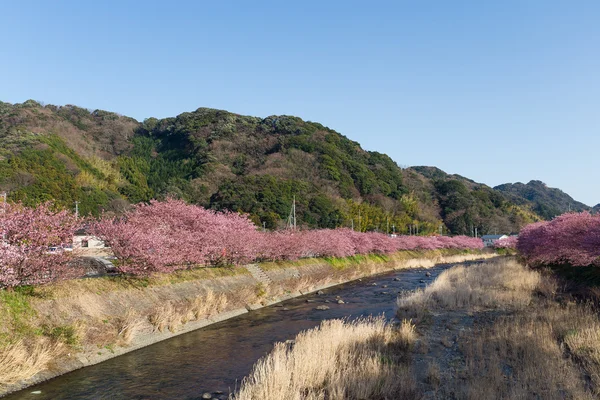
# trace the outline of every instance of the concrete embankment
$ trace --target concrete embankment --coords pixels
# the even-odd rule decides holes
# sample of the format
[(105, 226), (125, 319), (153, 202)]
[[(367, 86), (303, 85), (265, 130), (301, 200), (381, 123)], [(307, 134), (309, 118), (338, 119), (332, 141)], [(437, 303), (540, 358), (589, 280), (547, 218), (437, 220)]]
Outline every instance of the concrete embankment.
[(445, 251), (400, 252), (389, 256), (359, 256), (347, 259), (308, 259), (295, 262), (254, 264), (244, 267), (203, 269), (144, 279), (100, 278), (66, 282), (39, 288), (26, 295), (19, 294), (21, 300), (27, 303), (28, 312), (19, 316), (19, 323), (12, 322), (1, 333), (22, 335), (22, 339), (7, 344), (0, 354), (0, 360), (10, 367), (10, 373), (0, 368), (0, 395), (15, 391), (76, 369), (95, 364), (154, 343), (288, 299), (364, 277), (393, 270), (419, 267), (428, 268), (440, 263), (453, 263), (495, 257), (494, 253)]

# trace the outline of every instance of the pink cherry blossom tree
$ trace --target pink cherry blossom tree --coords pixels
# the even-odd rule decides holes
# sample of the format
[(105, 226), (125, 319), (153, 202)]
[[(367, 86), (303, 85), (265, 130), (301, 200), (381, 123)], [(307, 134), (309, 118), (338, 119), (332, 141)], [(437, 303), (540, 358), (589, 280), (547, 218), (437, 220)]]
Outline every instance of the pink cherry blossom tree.
[[(34, 208), (26, 207), (19, 203), (5, 203), (0, 213), (2, 237), (0, 243), (0, 287), (12, 287), (22, 285), (42, 284), (56, 280), (72, 278), (81, 274), (81, 270), (70, 264), (71, 252), (60, 251), (62, 247), (72, 244), (73, 235), (77, 227), (77, 222), (73, 214), (65, 210), (56, 211), (51, 203), (41, 204)], [(56, 251), (50, 252), (49, 247), (56, 247)]]
[(528, 262), (534, 265), (569, 264), (575, 266), (586, 266), (593, 265), (600, 266), (600, 216), (586, 212), (580, 213), (567, 213), (546, 222), (540, 222), (526, 226), (520, 233), (517, 243), (517, 250)]

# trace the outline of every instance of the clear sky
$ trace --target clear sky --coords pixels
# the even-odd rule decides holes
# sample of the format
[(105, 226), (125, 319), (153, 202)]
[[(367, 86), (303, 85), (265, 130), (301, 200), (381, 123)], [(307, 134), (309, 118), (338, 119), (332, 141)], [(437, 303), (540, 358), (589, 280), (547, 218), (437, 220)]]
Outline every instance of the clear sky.
[(436, 1), (275, 1), (256, 1), (26, 1), (3, 1), (0, 13), (0, 100), (13, 103), (33, 99), (57, 105), (70, 104), (119, 112), (137, 119), (172, 116), (201, 107), (212, 107), (255, 116), (286, 114), (321, 123), (361, 143), (365, 149), (388, 153), (399, 165), (431, 165), (490, 185), (539, 179), (589, 205), (600, 203), (600, 2), (596, 0)]

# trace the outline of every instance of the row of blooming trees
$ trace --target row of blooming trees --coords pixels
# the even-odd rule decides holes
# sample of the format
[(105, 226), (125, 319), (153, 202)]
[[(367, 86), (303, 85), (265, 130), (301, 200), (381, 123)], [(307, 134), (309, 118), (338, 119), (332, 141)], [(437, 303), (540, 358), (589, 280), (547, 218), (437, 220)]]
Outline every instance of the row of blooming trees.
[(248, 218), (234, 213), (222, 213), (209, 210), (177, 200), (168, 200), (164, 202), (153, 201), (148, 204), (139, 204), (121, 218), (110, 218), (102, 219), (94, 225), (94, 232), (106, 241), (120, 261), (120, 268), (125, 272), (140, 274), (155, 272), (167, 272), (199, 265), (238, 264), (256, 261), (294, 260), (306, 257), (343, 257), (370, 253), (387, 254), (400, 250), (433, 249), (478, 249), (482, 247), (481, 240), (462, 236), (456, 237), (429, 237), (407, 236), (392, 238), (384, 234), (375, 232), (359, 233), (349, 229), (263, 232), (258, 230)]
[(48, 250), (52, 246), (72, 245), (73, 235), (76, 229), (76, 221), (73, 215), (66, 211), (56, 211), (51, 203), (44, 203), (35, 208), (28, 208), (19, 203), (6, 203), (1, 206), (0, 225), (1, 234), (0, 243), (0, 287), (8, 287), (26, 284), (42, 284), (58, 279), (65, 279), (79, 275), (80, 271), (69, 264), (71, 254), (67, 252), (58, 252), (52, 253)]
[(510, 250), (516, 249), (518, 238), (517, 236), (511, 236), (509, 237), (497, 240), (494, 244), (494, 248), (497, 249), (512, 249)]
[[(222, 265), (235, 265), (258, 261), (294, 260), (307, 257), (344, 257), (369, 253), (387, 254), (400, 250), (459, 249), (478, 249), (482, 247), (481, 240), (467, 237), (413, 236), (402, 236), (395, 238), (376, 232), (361, 233), (348, 229), (262, 232), (246, 217), (236, 213), (212, 211), (177, 200), (168, 200), (163, 202), (156, 201), (137, 205), (120, 217), (105, 217), (95, 221), (85, 221), (95, 235), (103, 239), (119, 260), (119, 268), (122, 272), (141, 275), (157, 272), (170, 272), (195, 266)], [(75, 229), (80, 227), (83, 221), (76, 221), (73, 215), (66, 211), (56, 211), (49, 202), (33, 209), (18, 204), (6, 203), (0, 216), (3, 238), (0, 244), (0, 288), (29, 284), (40, 284), (81, 275), (81, 271), (75, 268), (69, 252), (50, 252), (49, 247), (71, 246)]]
[(600, 215), (592, 215), (586, 211), (582, 213), (567, 213), (547, 222), (540, 222), (526, 226), (520, 233), (517, 245), (518, 252), (530, 263), (536, 265), (569, 264), (575, 266), (600, 266)]

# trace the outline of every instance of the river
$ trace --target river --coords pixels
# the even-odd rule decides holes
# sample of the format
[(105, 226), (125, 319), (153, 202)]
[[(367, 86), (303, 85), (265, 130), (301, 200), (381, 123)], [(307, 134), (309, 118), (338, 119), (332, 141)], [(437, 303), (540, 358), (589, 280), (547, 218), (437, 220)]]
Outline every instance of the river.
[[(220, 391), (227, 393), (234, 391), (241, 379), (249, 373), (254, 363), (272, 349), (274, 342), (292, 339), (298, 332), (317, 326), (323, 319), (346, 318), (385, 314), (389, 319), (394, 317), (398, 292), (424, 287), (450, 265), (442, 264), (427, 270), (421, 269), (403, 270), (375, 276), (326, 289), (322, 295), (311, 294), (258, 310), (131, 352), (96, 365), (77, 370), (7, 396), (7, 400), (38, 399), (199, 399), (204, 392)], [(328, 305), (330, 310), (314, 310), (318, 305)], [(344, 300), (345, 304), (338, 304), (336, 296)], [(426, 271), (432, 274), (426, 278)]]

